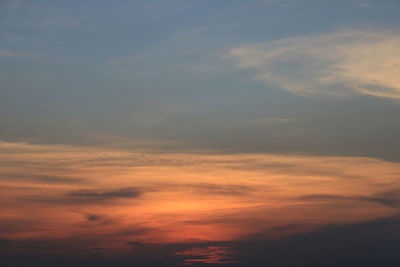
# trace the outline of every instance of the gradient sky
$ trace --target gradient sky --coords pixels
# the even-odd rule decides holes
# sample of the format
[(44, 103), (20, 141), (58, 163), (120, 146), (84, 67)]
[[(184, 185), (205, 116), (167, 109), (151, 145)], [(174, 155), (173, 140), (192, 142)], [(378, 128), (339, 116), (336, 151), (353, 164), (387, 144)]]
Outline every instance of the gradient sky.
[(215, 264), (244, 266), (399, 266), (400, 258), (396, 250), (400, 243), (400, 2), (396, 0), (125, 0), (116, 1), (95, 0), (1, 0), (0, 8), (0, 264), (8, 266), (82, 266), (165, 266)]

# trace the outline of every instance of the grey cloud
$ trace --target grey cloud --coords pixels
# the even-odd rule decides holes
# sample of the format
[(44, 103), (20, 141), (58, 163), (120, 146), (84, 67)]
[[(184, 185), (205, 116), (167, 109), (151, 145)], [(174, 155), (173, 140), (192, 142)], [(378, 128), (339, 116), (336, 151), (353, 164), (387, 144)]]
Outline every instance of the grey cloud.
[[(244, 196), (252, 194), (254, 192), (262, 190), (264, 191), (272, 189), (268, 186), (258, 186), (242, 184), (233, 184), (204, 183), (199, 182), (195, 183), (183, 183), (179, 184), (175, 183), (168, 183), (150, 186), (142, 189), (143, 191), (148, 192), (166, 192), (175, 191), (196, 192), (205, 194), (216, 195), (240, 195)], [(210, 163), (220, 163), (220, 161), (210, 161)], [(234, 164), (234, 161), (230, 162)]]
[(137, 247), (144, 246), (144, 243), (136, 241), (130, 241), (125, 243), (128, 244), (126, 245), (133, 247)]
[(344, 171), (346, 170), (336, 169), (330, 169), (325, 166), (312, 166), (296, 163), (298, 162), (291, 162), (287, 163), (281, 162), (267, 162), (263, 163), (255, 162), (238, 162), (239, 164), (228, 167), (241, 170), (248, 170), (248, 169), (261, 171), (276, 172), (297, 175), (327, 176), (341, 178), (355, 179), (364, 177), (361, 175), (349, 174)]
[(115, 224), (119, 221), (114, 218), (110, 218), (109, 216), (95, 213), (86, 213), (88, 214), (84, 214), (86, 220), (84, 224), (80, 225), (84, 228), (87, 227), (89, 227), (104, 225)]
[(315, 201), (325, 201), (344, 200), (360, 200), (360, 197), (358, 196), (344, 196), (340, 195), (324, 194), (312, 194), (310, 195), (305, 195), (295, 198), (295, 200)]
[(11, 240), (5, 239), (0, 239), (0, 248), (9, 246), (12, 242)]
[[(95, 257), (86, 257), (88, 250), (95, 251), (107, 251), (106, 247), (102, 248), (81, 239), (47, 240), (20, 240), (16, 241), (0, 240), (9, 247), (4, 252), (19, 252), (14, 256), (4, 256), (0, 259), (8, 266), (86, 266), (164, 266), (169, 267), (181, 265), (182, 257), (176, 252), (187, 251), (193, 248), (203, 248), (219, 246), (225, 246), (237, 252), (234, 256), (240, 262), (236, 264), (226, 264), (226, 266), (241, 266), (245, 267), (260, 266), (277, 266), (288, 267), (297, 266), (301, 267), (310, 266), (344, 266), (348, 267), (359, 266), (372, 267), (378, 266), (397, 267), (400, 258), (398, 252), (399, 238), (393, 235), (393, 227), (398, 228), (400, 219), (397, 217), (385, 218), (355, 224), (335, 225), (281, 239), (255, 239), (230, 242), (175, 243), (171, 244), (148, 244), (136, 247), (141, 250), (140, 254), (131, 253), (127, 255), (115, 254), (111, 258), (107, 255)], [(135, 247), (138, 241), (129, 241), (124, 244), (131, 247), (130, 242)], [(38, 254), (30, 257), (29, 252), (35, 252)], [(288, 225), (283, 228), (297, 227), (295, 225)], [(93, 247), (90, 249), (80, 249), (83, 247)], [(56, 252), (51, 257), (48, 252)]]
[(153, 230), (153, 228), (140, 226), (141, 225), (133, 225), (131, 226), (126, 228), (109, 234), (104, 235), (107, 237), (111, 237), (128, 236), (136, 236), (140, 235), (145, 234)]
[(396, 208), (400, 208), (400, 189), (396, 189), (396, 190), (387, 191), (376, 194), (371, 197), (365, 198), (365, 200), (379, 203), (389, 207)]
[(53, 176), (47, 175), (38, 175), (30, 174), (32, 175), (20, 174), (2, 174), (4, 175), (0, 175), (0, 181), (11, 181), (16, 182), (14, 181), (32, 182), (36, 183), (55, 184), (76, 184), (85, 183), (86, 181), (87, 180), (80, 178), (70, 177), (51, 175)]
[[(112, 190), (104, 190), (100, 189), (96, 190), (91, 189), (89, 190), (82, 190), (72, 191), (68, 192), (63, 195), (59, 196), (40, 197), (36, 197), (26, 198), (25, 200), (33, 201), (34, 202), (58, 205), (60, 204), (69, 205), (82, 205), (99, 204), (117, 200), (126, 199), (137, 199), (142, 195), (142, 191), (138, 189), (130, 187), (125, 188), (120, 188)], [(98, 215), (91, 214), (93, 215), (86, 215), (87, 219), (92, 218), (92, 222), (99, 218)]]
[(395, 208), (400, 208), (400, 189), (396, 189), (394, 190), (386, 191), (374, 194), (370, 196), (352, 196), (340, 195), (322, 194), (304, 195), (297, 198), (295, 200), (316, 201), (364, 201), (378, 203), (388, 207)]
[(67, 197), (85, 200), (91, 201), (104, 200), (116, 199), (127, 198), (137, 198), (141, 195), (141, 191), (135, 188), (129, 187), (127, 188), (122, 188), (114, 190), (107, 191), (99, 190), (85, 190), (73, 191), (66, 194)]
[(98, 221), (102, 219), (102, 216), (97, 214), (87, 214), (86, 217), (88, 222)]

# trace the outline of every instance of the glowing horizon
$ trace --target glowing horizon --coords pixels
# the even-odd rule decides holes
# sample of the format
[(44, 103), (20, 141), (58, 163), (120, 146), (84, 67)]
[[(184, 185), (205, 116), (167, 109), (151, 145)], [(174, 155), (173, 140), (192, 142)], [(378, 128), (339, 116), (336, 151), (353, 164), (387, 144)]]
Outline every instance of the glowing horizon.
[[(92, 240), (90, 244), (75, 244), (86, 249), (97, 247), (126, 250), (130, 241), (138, 244), (236, 241), (269, 238), (278, 239), (292, 235), (316, 230), (327, 225), (336, 225), (361, 222), (396, 215), (397, 209), (397, 193), (391, 189), (398, 179), (400, 164), (369, 158), (339, 157), (326, 157), (262, 154), (223, 155), (219, 154), (176, 154), (155, 151), (139, 152), (125, 150), (49, 145), (33, 145), (25, 143), (4, 143), (0, 143), (0, 151), (5, 152), (1, 158), (4, 164), (1, 170), (2, 182), (2, 208), (1, 221), (11, 223), (0, 238), (14, 240), (80, 239), (85, 238)], [(15, 228), (13, 221), (22, 226)]]

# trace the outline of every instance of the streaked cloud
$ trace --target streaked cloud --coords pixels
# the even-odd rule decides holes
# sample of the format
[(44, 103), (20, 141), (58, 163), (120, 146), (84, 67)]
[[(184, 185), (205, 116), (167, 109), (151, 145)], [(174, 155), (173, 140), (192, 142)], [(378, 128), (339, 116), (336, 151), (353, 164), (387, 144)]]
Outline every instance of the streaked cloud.
[(400, 208), (400, 189), (392, 190), (377, 193), (370, 196), (353, 196), (339, 195), (319, 194), (307, 195), (297, 198), (297, 200), (320, 201), (324, 202), (325, 201), (341, 201), (339, 200), (346, 201), (364, 201), (375, 202), (393, 208)]
[(396, 32), (377, 32), (361, 30), (345, 29), (330, 33), (317, 35), (307, 35), (260, 43), (247, 45), (230, 50), (226, 57), (235, 59), (237, 67), (254, 69), (257, 73), (257, 78), (269, 85), (275, 85), (290, 92), (301, 95), (307, 95), (345, 97), (354, 94), (361, 94), (379, 97), (395, 99), (400, 98), (400, 49), (400, 34)]
[(72, 177), (65, 177), (53, 175), (54, 176), (40, 175), (28, 175), (14, 174), (10, 173), (12, 174), (4, 174), (0, 175), (0, 181), (23, 182), (30, 182), (48, 184), (65, 184), (84, 183), (85, 179), (76, 178)]
[(144, 243), (136, 241), (129, 241), (125, 243), (128, 244), (126, 245), (133, 247), (144, 246)]
[(122, 188), (120, 189), (108, 191), (96, 190), (83, 190), (75, 191), (67, 193), (68, 198), (69, 197), (74, 197), (86, 199), (96, 199), (94, 200), (100, 199), (104, 199), (125, 198), (136, 198), (140, 195), (140, 191), (137, 190), (133, 188)]
[[(9, 240), (28, 239), (45, 240), (49, 238), (88, 238), (92, 240), (91, 246), (127, 250), (127, 242), (164, 243), (203, 241), (232, 241), (244, 238), (250, 239), (280, 237), (315, 230), (325, 225), (354, 223), (392, 215), (398, 213), (398, 182), (399, 164), (371, 158), (343, 157), (326, 157), (303, 155), (261, 154), (212, 154), (203, 152), (195, 153), (169, 153), (153, 150), (132, 150), (109, 148), (82, 147), (62, 145), (37, 145), (26, 143), (13, 143), (1, 142), (0, 147), (0, 175), (4, 176), (12, 173), (15, 179), (1, 180), (0, 195), (2, 213), (0, 217), (4, 231), (0, 238)], [(80, 183), (70, 183), (68, 177), (80, 177)], [(81, 249), (90, 249), (82, 242)], [(60, 176), (68, 180), (56, 180)], [(27, 175), (36, 179), (26, 179)]]
[(234, 263), (238, 263), (238, 261), (234, 259), (233, 255), (238, 253), (228, 246), (209, 246), (207, 247), (196, 247), (188, 249), (184, 251), (177, 252), (177, 255), (189, 257), (183, 261), (188, 265), (196, 263), (211, 264), (221, 264)]

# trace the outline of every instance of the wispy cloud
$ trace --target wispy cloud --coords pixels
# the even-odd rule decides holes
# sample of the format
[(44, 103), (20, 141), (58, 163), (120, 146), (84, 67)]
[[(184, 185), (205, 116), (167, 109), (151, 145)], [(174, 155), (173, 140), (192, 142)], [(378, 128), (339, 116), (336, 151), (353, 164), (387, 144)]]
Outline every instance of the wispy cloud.
[(136, 241), (129, 241), (125, 243), (128, 244), (126, 245), (133, 247), (144, 246), (144, 243)]
[(69, 191), (66, 195), (67, 199), (77, 200), (80, 201), (85, 202), (100, 201), (116, 199), (131, 198), (137, 198), (141, 195), (140, 191), (134, 188), (118, 188), (120, 189), (110, 190), (81, 190), (70, 192)]
[(376, 32), (346, 29), (327, 34), (315, 35), (308, 35), (248, 45), (230, 50), (226, 56), (236, 60), (236, 65), (240, 68), (249, 68), (257, 70), (257, 78), (269, 85), (275, 85), (290, 92), (301, 95), (325, 95), (337, 97), (344, 97), (354, 94), (362, 94), (380, 97), (396, 99), (400, 98), (400, 41), (400, 34), (396, 32)]
[(321, 202), (327, 201), (331, 202), (340, 201), (366, 201), (381, 204), (388, 207), (395, 208), (400, 208), (400, 192), (399, 188), (394, 190), (391, 190), (377, 193), (369, 196), (351, 196), (341, 195), (319, 194), (305, 195), (297, 198), (298, 200), (313, 201), (323, 201)]
[[(165, 243), (193, 240), (223, 241), (240, 239), (244, 236), (254, 238), (275, 237), (313, 230), (328, 224), (356, 222), (391, 215), (398, 211), (399, 203), (398, 182), (399, 164), (371, 158), (341, 157), (326, 157), (299, 155), (251, 154), (168, 153), (160, 151), (152, 151), (55, 145), (36, 145), (25, 143), (12, 143), (0, 142), (0, 175), (5, 176), (12, 174), (13, 179), (8, 178), (0, 180), (1, 227), (4, 231), (0, 238), (15, 240), (27, 238), (45, 239), (49, 237), (89, 237), (97, 239), (95, 247), (122, 247), (129, 249), (126, 242)], [(72, 177), (81, 177), (77, 182)]]
[(0, 182), (29, 182), (41, 184), (76, 184), (85, 183), (85, 179), (79, 178), (60, 176), (54, 175), (50, 176), (44, 175), (39, 175), (29, 174), (25, 175), (17, 174), (10, 174), (6, 173), (8, 174), (0, 174)]

